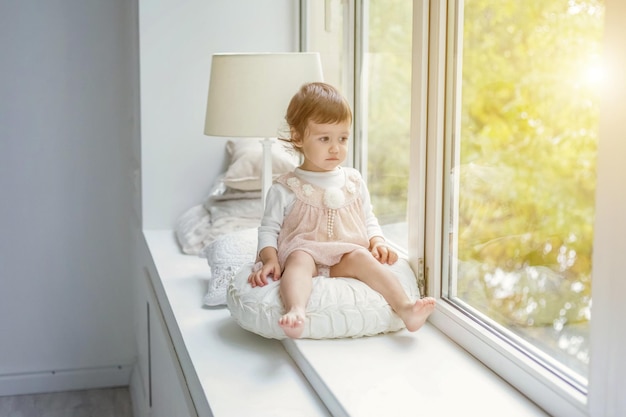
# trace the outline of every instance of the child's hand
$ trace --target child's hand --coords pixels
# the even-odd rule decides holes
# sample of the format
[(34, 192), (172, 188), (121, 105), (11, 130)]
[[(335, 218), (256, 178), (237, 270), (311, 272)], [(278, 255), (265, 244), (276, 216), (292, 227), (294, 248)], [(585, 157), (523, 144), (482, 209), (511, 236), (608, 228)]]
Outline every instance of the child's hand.
[(279, 265), (277, 261), (269, 261), (264, 264), (261, 262), (257, 262), (253, 268), (252, 273), (248, 276), (248, 281), (252, 287), (260, 287), (264, 286), (268, 283), (267, 279), (271, 274), (273, 280), (279, 280), (281, 270)]
[(385, 242), (378, 242), (373, 244), (370, 250), (375, 259), (376, 259), (382, 264), (387, 264), (391, 265), (395, 263), (398, 259), (398, 254), (391, 247), (387, 246)]

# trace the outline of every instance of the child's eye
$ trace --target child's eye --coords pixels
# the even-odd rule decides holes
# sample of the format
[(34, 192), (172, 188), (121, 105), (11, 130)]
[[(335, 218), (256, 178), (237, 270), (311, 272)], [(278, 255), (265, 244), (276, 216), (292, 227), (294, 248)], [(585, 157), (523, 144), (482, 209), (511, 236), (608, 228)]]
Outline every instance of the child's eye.
[(319, 140), (323, 142), (327, 142), (329, 141), (329, 137), (320, 137)]
[(339, 139), (341, 140), (340, 141), (343, 143), (344, 143), (348, 142), (349, 138), (347, 137), (343, 137)]

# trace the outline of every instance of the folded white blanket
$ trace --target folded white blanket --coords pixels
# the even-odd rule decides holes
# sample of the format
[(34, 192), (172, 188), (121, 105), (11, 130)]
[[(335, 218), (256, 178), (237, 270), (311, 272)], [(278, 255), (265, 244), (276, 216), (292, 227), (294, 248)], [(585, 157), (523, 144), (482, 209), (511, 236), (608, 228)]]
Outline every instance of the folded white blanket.
[(175, 234), (183, 252), (192, 255), (198, 255), (207, 244), (210, 243), (211, 225), (210, 215), (203, 205), (198, 205), (189, 209), (178, 218), (175, 227)]
[(203, 204), (195, 206), (186, 211), (177, 220), (175, 227), (176, 236), (183, 252), (189, 254), (202, 256), (203, 249), (217, 238), (225, 234), (249, 228), (257, 228), (260, 224), (262, 213), (262, 204), (260, 198), (215, 200), (214, 198), (210, 198)]

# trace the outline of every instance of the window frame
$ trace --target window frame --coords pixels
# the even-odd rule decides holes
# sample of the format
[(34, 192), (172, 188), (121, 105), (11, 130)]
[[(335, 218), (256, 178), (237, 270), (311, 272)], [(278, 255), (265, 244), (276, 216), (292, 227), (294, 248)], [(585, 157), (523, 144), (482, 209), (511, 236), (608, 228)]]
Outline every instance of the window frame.
[(426, 149), (428, 163), (422, 174), (426, 179), (426, 228), (424, 248), (428, 293), (438, 298), (437, 308), (431, 317), (430, 322), (547, 411), (554, 415), (585, 416), (586, 397), (528, 357), (524, 352), (516, 349), (483, 324), (465, 314), (444, 298), (447, 291), (442, 282), (442, 277), (445, 272), (443, 255), (445, 202), (444, 193), (446, 176), (444, 175), (447, 148), (445, 144), (447, 132), (454, 132), (454, 118), (446, 117), (447, 114), (458, 114), (454, 101), (450, 99), (448, 86), (452, 84), (454, 89), (458, 88), (459, 79), (450, 79), (455, 76), (448, 59), (450, 53), (457, 54), (461, 49), (462, 39), (457, 39), (456, 33), (462, 33), (449, 25), (449, 13), (454, 15), (454, 25), (460, 25), (457, 15), (462, 15), (462, 2), (455, 0), (443, 0), (428, 3), (423, 1), (422, 13), (429, 13), (428, 27), (416, 28), (415, 36), (429, 39), (428, 55), (413, 54), (416, 60), (425, 59), (429, 61), (429, 71), (427, 105), (418, 106), (426, 111), (428, 130), (426, 136), (419, 139)]
[[(454, 75), (447, 66), (448, 48), (460, 49), (454, 35), (456, 29), (448, 25), (448, 14), (461, 12), (462, 0), (427, 0), (414, 2), (413, 96), (415, 132), (415, 151), (411, 153), (419, 162), (416, 174), (410, 178), (410, 189), (411, 201), (417, 201), (423, 196), (425, 204), (424, 213), (417, 204), (410, 205), (409, 228), (411, 232), (409, 252), (422, 255), (424, 260), (428, 293), (439, 300), (430, 322), (470, 353), (553, 416), (618, 415), (624, 408), (624, 400), (619, 399), (618, 371), (611, 375), (610, 366), (616, 366), (623, 374), (625, 366), (617, 361), (615, 352), (625, 341), (624, 333), (610, 332), (606, 310), (623, 316), (626, 312), (625, 304), (617, 302), (617, 291), (608, 291), (610, 271), (616, 271), (609, 262), (597, 262), (600, 256), (594, 256), (594, 298), (600, 306), (594, 305), (594, 320), (591, 325), (591, 341), (592, 347), (588, 395), (584, 394), (531, 359), (529, 355), (513, 347), (486, 326), (465, 314), (441, 296), (448, 291), (442, 286), (444, 226), (444, 172), (446, 149), (444, 144), (446, 132), (452, 127), (444, 116), (453, 110), (453, 101), (446, 96), (446, 78)], [(616, 219), (615, 210), (609, 208), (616, 200), (616, 188), (606, 184), (604, 193), (598, 190), (595, 247), (597, 253), (601, 247), (604, 258), (619, 259), (619, 249), (624, 250), (626, 245), (614, 236), (602, 236), (601, 229), (611, 230), (610, 219)], [(608, 158), (620, 149), (624, 155), (624, 145), (619, 142), (602, 139), (599, 154)], [(614, 170), (612, 175), (598, 176), (598, 185), (616, 181), (619, 176)], [(617, 129), (608, 129), (601, 121), (601, 136), (610, 138), (620, 133)], [(623, 165), (614, 167), (626, 178), (626, 171)], [(616, 1), (613, 6), (622, 8), (621, 17), (626, 16), (625, 8)], [(603, 210), (612, 212), (613, 216), (602, 216)], [(426, 113), (426, 129), (420, 126)], [(422, 232), (425, 240), (419, 244)], [(616, 29), (623, 36), (624, 29)], [(623, 106), (623, 96), (614, 100), (620, 100)]]

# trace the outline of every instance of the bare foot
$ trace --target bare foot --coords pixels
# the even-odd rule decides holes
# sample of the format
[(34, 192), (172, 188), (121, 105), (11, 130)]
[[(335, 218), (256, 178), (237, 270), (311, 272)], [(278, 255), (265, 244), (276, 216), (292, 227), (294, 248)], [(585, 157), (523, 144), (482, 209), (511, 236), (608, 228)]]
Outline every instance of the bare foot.
[(304, 329), (305, 314), (292, 310), (282, 316), (279, 320), (279, 324), (283, 330), (286, 335), (290, 338), (300, 338)]
[(412, 305), (406, 307), (403, 311), (397, 312), (400, 317), (406, 325), (407, 330), (414, 332), (421, 328), (434, 309), (436, 301), (431, 297), (426, 297), (422, 299), (419, 299)]

